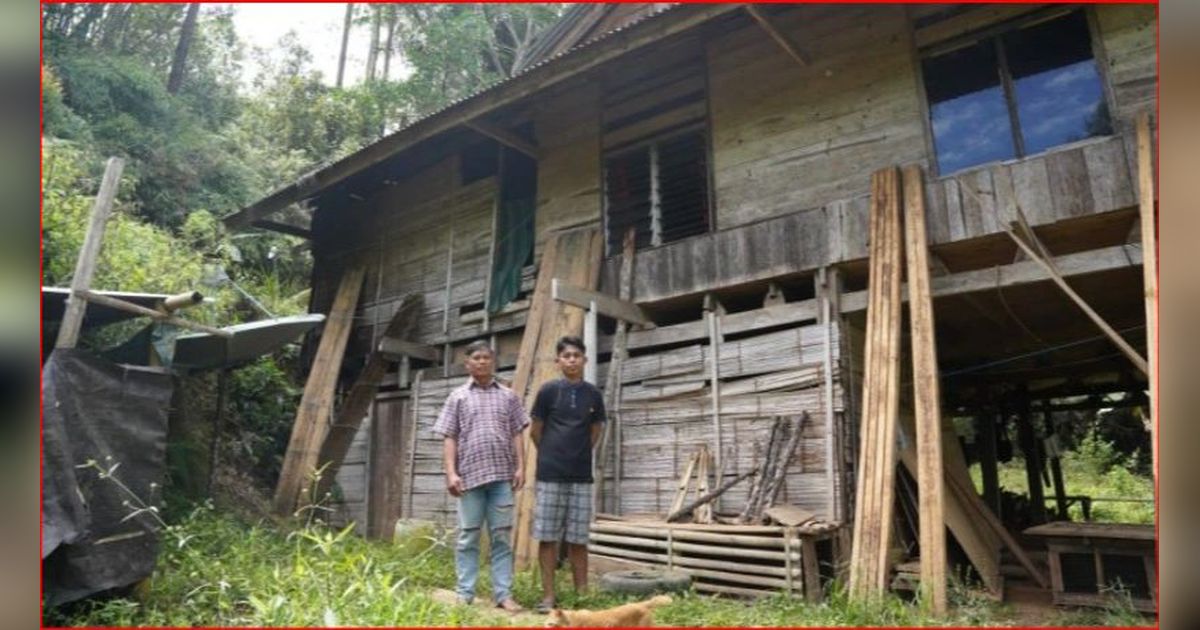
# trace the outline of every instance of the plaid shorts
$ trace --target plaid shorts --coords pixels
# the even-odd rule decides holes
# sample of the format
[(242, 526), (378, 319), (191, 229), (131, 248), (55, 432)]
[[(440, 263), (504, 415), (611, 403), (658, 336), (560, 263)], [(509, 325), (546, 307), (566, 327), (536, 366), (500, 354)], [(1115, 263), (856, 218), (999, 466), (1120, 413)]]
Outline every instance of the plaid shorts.
[(592, 518), (592, 483), (536, 481), (536, 500), (533, 530), (533, 538), (540, 541), (553, 541), (564, 540), (569, 543), (584, 545), (588, 543), (590, 522)]

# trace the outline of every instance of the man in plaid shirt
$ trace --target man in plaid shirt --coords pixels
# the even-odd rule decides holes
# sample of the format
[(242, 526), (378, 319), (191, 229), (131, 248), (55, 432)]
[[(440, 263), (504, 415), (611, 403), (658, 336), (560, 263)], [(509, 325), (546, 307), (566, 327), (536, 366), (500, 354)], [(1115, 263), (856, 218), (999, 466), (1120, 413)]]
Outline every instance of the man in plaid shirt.
[(524, 485), (524, 451), (522, 432), (529, 422), (521, 400), (513, 391), (499, 384), (493, 377), (494, 351), (486, 342), (477, 341), (467, 346), (465, 364), (470, 380), (450, 393), (432, 431), (442, 436), (447, 488), (450, 494), (458, 499), (458, 533), (456, 547), (457, 594), (462, 603), (473, 601), (479, 566), (479, 548), (480, 530), (486, 520), (490, 533), (492, 589), (496, 606), (513, 613), (522, 609), (512, 597), (513, 561), (510, 539), (513, 517), (513, 492)]

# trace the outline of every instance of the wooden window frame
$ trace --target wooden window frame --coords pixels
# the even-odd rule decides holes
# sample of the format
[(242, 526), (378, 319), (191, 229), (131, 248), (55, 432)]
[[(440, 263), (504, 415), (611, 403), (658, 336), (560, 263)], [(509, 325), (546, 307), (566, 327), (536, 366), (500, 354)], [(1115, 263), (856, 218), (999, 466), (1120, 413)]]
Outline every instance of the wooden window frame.
[(1050, 6), (970, 32), (917, 48), (914, 22), (909, 16), (910, 30), (915, 61), (915, 75), (919, 86), (920, 106), (923, 118), (929, 161), (928, 170), (935, 177), (945, 177), (979, 168), (988, 163), (977, 164), (942, 174), (937, 157), (937, 150), (933, 129), (932, 111), (925, 80), (922, 61), (988, 40), (993, 42), (1002, 92), (1009, 116), (1009, 126), (1015, 154), (1012, 160), (1022, 160), (1038, 154), (1053, 151), (1056, 147), (1051, 147), (1034, 154), (1027, 153), (1021, 128), (1014, 86), (1003, 41), (1004, 34), (1063, 17), (1075, 12), (1081, 12), (1085, 20), (1089, 38), (1089, 46), (1101, 85), (1102, 98), (1110, 114), (1111, 135), (1117, 134), (1117, 121), (1111, 117), (1115, 111), (1114, 95), (1107, 71), (1106, 59), (1093, 7), (1081, 5)]

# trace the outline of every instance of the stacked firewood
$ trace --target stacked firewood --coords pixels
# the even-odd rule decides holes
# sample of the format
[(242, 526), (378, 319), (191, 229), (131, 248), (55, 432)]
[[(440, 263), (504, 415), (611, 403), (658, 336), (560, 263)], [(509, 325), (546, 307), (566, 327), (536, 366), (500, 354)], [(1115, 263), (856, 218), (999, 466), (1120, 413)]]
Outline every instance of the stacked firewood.
[(774, 505), (782, 488), (785, 477), (795, 451), (799, 444), (803, 426), (808, 419), (808, 412), (802, 412), (798, 417), (776, 416), (771, 430), (765, 459), (756, 470), (759, 474), (755, 475), (746, 504), (736, 520), (742, 524), (760, 524), (764, 522), (764, 512)]

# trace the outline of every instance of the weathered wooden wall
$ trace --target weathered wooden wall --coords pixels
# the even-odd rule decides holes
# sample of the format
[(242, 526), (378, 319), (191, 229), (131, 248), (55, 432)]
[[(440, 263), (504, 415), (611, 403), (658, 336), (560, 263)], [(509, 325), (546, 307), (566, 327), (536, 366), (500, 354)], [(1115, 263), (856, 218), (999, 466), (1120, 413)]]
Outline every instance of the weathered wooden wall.
[(546, 102), (538, 105), (533, 115), (534, 125), (540, 152), (538, 166), (535, 255), (539, 255), (548, 233), (565, 227), (599, 223), (601, 217), (599, 108), (600, 92), (597, 83), (588, 83), (570, 91), (559, 93)]
[(925, 160), (926, 154), (918, 88), (908, 26), (903, 6), (860, 5), (832, 7), (800, 6), (780, 15), (778, 23), (814, 61), (803, 68), (754, 23), (707, 41), (717, 227), (723, 229), (823, 205), (868, 191), (870, 173), (888, 165)]
[[(721, 449), (725, 481), (763, 462), (774, 416), (809, 414), (778, 502), (799, 505), (830, 521), (835, 519), (835, 495), (843, 487), (834, 472), (842, 467), (827, 456), (841, 452), (837, 443), (845, 408), (839, 365), (840, 355), (836, 325), (831, 330), (830, 360), (833, 390), (824, 388), (825, 327), (813, 324), (725, 341), (719, 349)], [(621, 425), (621, 492), (618, 511), (623, 514), (665, 514), (669, 509), (680, 477), (690, 457), (702, 444), (717, 452), (711, 403), (710, 371), (711, 347), (699, 343), (681, 348), (666, 349), (630, 358), (622, 368), (622, 399), (618, 409)], [(751, 485), (744, 481), (722, 496), (722, 509), (736, 512), (744, 505)], [(606, 506), (613, 506), (615, 464), (606, 465)], [(827, 416), (826, 396), (832, 396), (832, 417)]]

